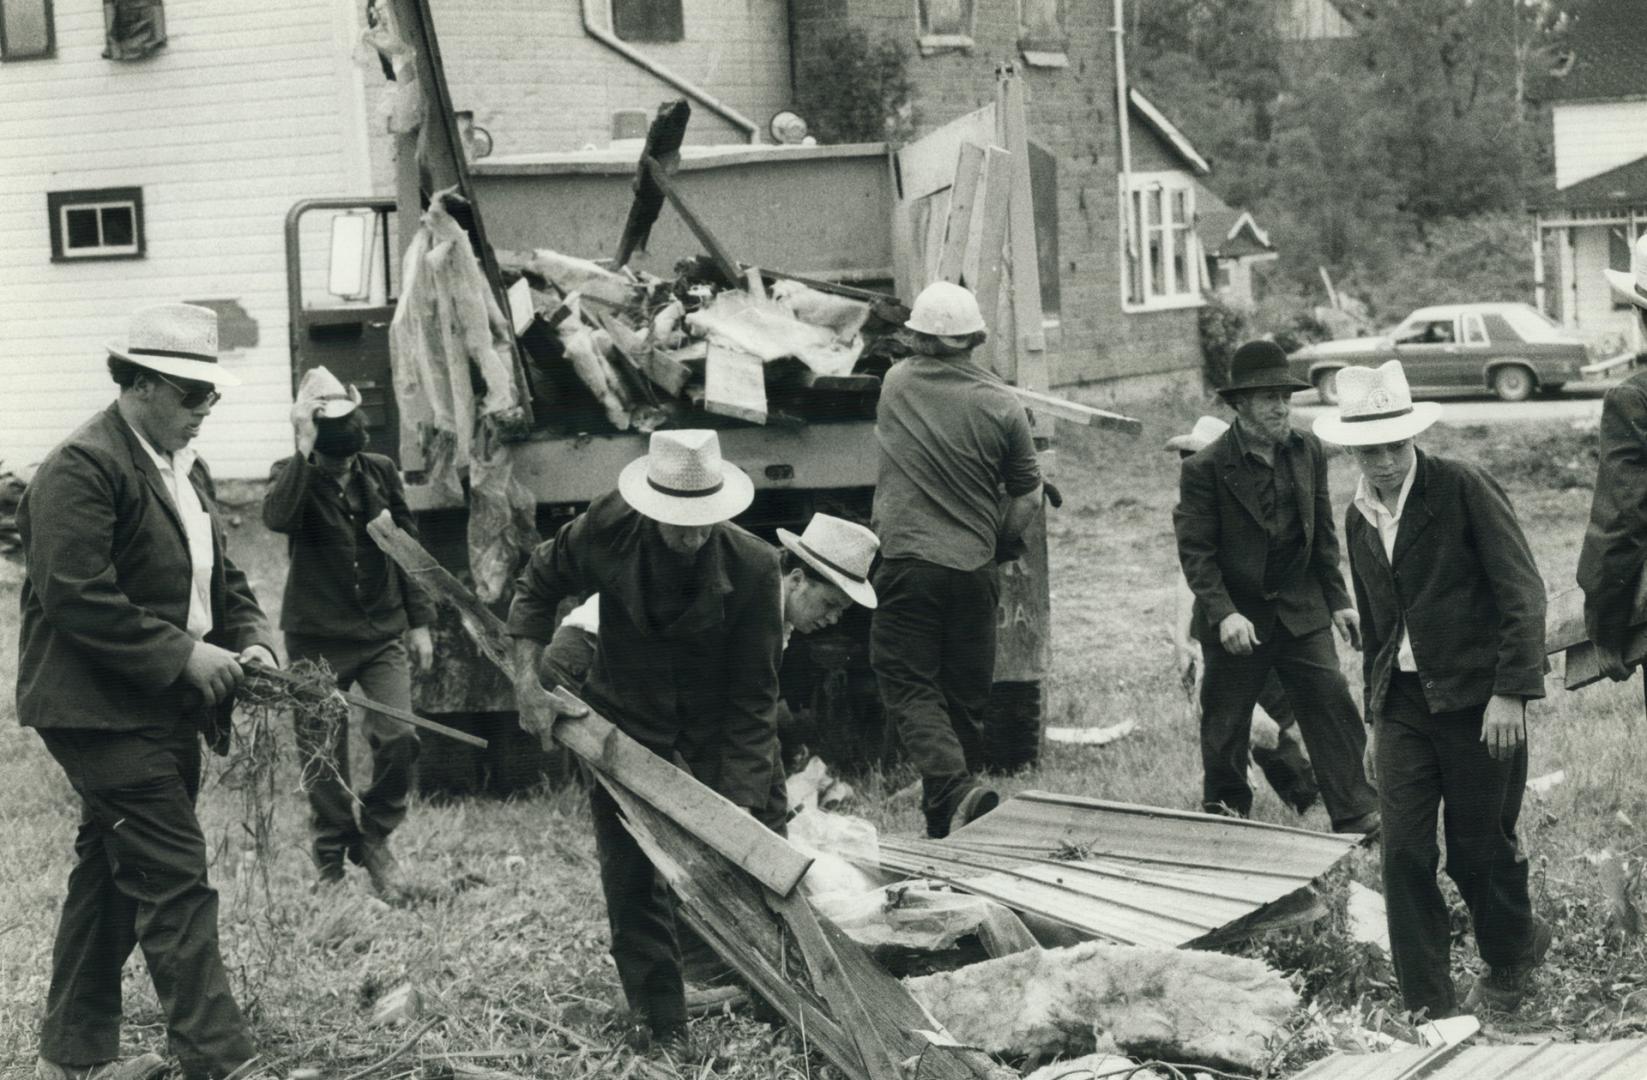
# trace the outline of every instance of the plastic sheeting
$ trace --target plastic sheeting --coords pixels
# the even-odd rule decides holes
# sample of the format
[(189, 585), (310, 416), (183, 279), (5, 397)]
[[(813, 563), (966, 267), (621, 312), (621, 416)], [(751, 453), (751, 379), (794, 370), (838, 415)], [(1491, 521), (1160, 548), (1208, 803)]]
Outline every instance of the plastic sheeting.
[(742, 291), (728, 290), (717, 295), (709, 305), (685, 317), (688, 325), (700, 336), (720, 339), (729, 346), (769, 361), (791, 356), (800, 359), (817, 374), (830, 376), (849, 375), (862, 349), (862, 340), (856, 337), (846, 346), (840, 342), (831, 328), (802, 322), (781, 302), (751, 297)]

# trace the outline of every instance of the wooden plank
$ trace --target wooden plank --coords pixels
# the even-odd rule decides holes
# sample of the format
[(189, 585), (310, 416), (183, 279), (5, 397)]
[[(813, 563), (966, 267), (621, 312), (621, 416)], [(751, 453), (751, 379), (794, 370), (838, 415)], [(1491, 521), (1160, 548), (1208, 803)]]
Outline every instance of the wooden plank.
[(706, 360), (704, 387), (704, 407), (710, 412), (764, 424), (768, 415), (763, 363), (760, 358), (711, 340)]
[(603, 308), (592, 311), (600, 324), (612, 338), (615, 347), (629, 359), (643, 374), (671, 397), (677, 397), (691, 376), (691, 371), (683, 364), (658, 352), (641, 333), (632, 328), (613, 312)]
[(1099, 409), (1024, 387), (1009, 384), (1005, 387), (1029, 409), (1062, 419), (1092, 427), (1117, 431), (1135, 437), (1142, 432), (1142, 422), (1133, 418)]
[(942, 251), (939, 258), (937, 280), (960, 284), (969, 241), (971, 236), (975, 197), (983, 166), (984, 148), (975, 143), (967, 142), (961, 145), (956, 166)]
[(367, 530), (373, 540), (411, 579), (437, 600), (444, 601), (456, 610), (464, 627), (483, 655), (507, 675), (513, 677), (512, 644), (503, 621), (480, 601), (466, 586), (438, 563), (418, 541), (395, 524), (388, 510), (384, 510), (377, 518), (367, 524)]
[(1023, 81), (1009, 71), (1000, 81), (998, 121), (1003, 133), (1003, 145), (1012, 156), (1012, 167), (1009, 239), (1012, 261), (1012, 288), (1013, 308), (1020, 348), (1015, 383), (1032, 389), (1045, 390), (1048, 385), (1040, 278), (1031, 183)]
[(913, 203), (951, 186), (955, 173), (955, 165), (961, 145), (968, 142), (986, 146), (997, 141), (996, 103), (991, 104), (953, 120), (896, 152), (900, 189), (898, 193), (901, 200)]
[[(986, 149), (983, 218), (978, 255), (978, 279), (975, 294), (990, 334), (996, 334), (999, 312), (999, 294), (1004, 262), (1010, 196), (1011, 154), (996, 145)], [(1014, 373), (1002, 372), (1003, 377), (1012, 378)]]
[(655, 159), (648, 157), (643, 162), (648, 175), (663, 192), (688, 228), (699, 241), (728, 281), (736, 283), (740, 278), (736, 263), (722, 246), (718, 240), (698, 218), (674, 186), (663, 168)]
[(760, 271), (756, 268), (746, 266), (744, 270), (744, 278), (747, 291), (752, 298), (767, 299), (767, 294)]
[(852, 1039), (861, 1061), (863, 1074), (871, 1080), (901, 1080), (902, 1072), (877, 1029), (877, 1017), (871, 1015), (818, 921), (818, 917), (804, 898), (797, 894), (788, 898), (770, 897), (769, 901), (795, 937), (816, 989), (828, 1004), (834, 1017)]
[[(1589, 641), (1584, 614), (1584, 594), (1581, 588), (1574, 586), (1551, 595), (1548, 599), (1545, 650), (1548, 655)], [(1647, 626), (1647, 573), (1644, 573), (1638, 583), (1632, 606), (1631, 627)]]
[(896, 297), (887, 293), (855, 287), (777, 270), (767, 267), (744, 263), (739, 263), (744, 270), (757, 269), (762, 275), (782, 280), (794, 281), (819, 291), (876, 304), (896, 301)]
[(691, 113), (690, 102), (683, 99), (662, 103), (648, 129), (643, 152), (637, 164), (635, 190), (619, 245), (615, 262), (618, 267), (624, 266), (637, 249), (644, 250), (664, 200), (662, 189), (653, 180), (645, 164), (648, 158), (670, 166), (677, 160)]

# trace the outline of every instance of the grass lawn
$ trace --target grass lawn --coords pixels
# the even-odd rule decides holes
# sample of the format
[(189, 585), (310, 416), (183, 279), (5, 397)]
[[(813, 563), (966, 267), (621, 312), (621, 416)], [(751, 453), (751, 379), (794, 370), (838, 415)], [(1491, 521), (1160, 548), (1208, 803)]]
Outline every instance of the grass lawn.
[[(557, 1077), (624, 1075), (632, 1055), (615, 1048), (608, 1010), (620, 994), (605, 949), (605, 925), (586, 810), (574, 791), (525, 800), (416, 806), (395, 842), (413, 880), (437, 888), (438, 899), (392, 910), (371, 897), (359, 872), (326, 896), (311, 895), (304, 814), (288, 746), (275, 790), (273, 856), (259, 864), (247, 845), (248, 788), (214, 763), (200, 810), (214, 854), (224, 948), (242, 1005), (275, 1064), (316, 1066), (340, 1076), (378, 1061), (403, 1043), (406, 1031), (369, 1028), (373, 1001), (408, 979), (424, 990), (426, 1015), (440, 1018), (413, 1049), (374, 1076), (449, 1075), (454, 1063)], [(1058, 480), (1067, 502), (1051, 519), (1054, 668), (1047, 699), (1050, 724), (1139, 723), (1135, 734), (1102, 748), (1049, 746), (1040, 767), (1003, 783), (1005, 791), (1032, 787), (1184, 808), (1199, 806), (1199, 763), (1193, 722), (1173, 671), (1168, 629), (1177, 564), (1170, 526), (1178, 460), (1159, 443), (1188, 425), (1204, 403), (1163, 400), (1138, 409), (1148, 433), (1137, 442), (1061, 427)], [(1535, 902), (1559, 934), (1536, 996), (1518, 1017), (1495, 1025), (1508, 1035), (1595, 1038), (1637, 1036), (1647, 1023), (1647, 953), (1639, 940), (1610, 936), (1599, 878), (1587, 855), (1610, 848), (1638, 872), (1647, 817), (1647, 731), (1639, 680), (1566, 694), (1552, 676), (1549, 697), (1531, 709), (1531, 776), (1565, 769), (1566, 782), (1525, 803), (1522, 834), (1534, 864)], [(28, 1076), (48, 977), (50, 944), (70, 860), (77, 801), (36, 736), (15, 726), (9, 694), (0, 715), (0, 1076)], [(1594, 467), (1594, 435), (1555, 424), (1435, 429), (1421, 444), (1435, 452), (1486, 462), (1511, 493), (1548, 582), (1557, 590), (1572, 581)], [(1344, 937), (1342, 911), (1313, 929), (1276, 934), (1249, 947), (1293, 972), (1325, 1009), (1376, 1023), (1395, 1007), (1377, 972)], [(679, 1074), (701, 1078), (827, 1076), (796, 1035), (738, 1016), (697, 1023), (716, 1061)], [(286, 562), (282, 543), (257, 524), (255, 488), (226, 493), (240, 504), (231, 549), (270, 610), (277, 608)], [(164, 1050), (164, 1025), (140, 961), (127, 966), (125, 1039), (130, 1048)], [(902, 776), (863, 784), (863, 813), (885, 829), (913, 835), (920, 819), (912, 803), (883, 804)], [(15, 674), (17, 569), (0, 564), (0, 674)], [(1259, 819), (1326, 829), (1321, 809), (1300, 821), (1264, 788), (1253, 811)], [(1353, 467), (1340, 459), (1331, 468), (1340, 521), (1353, 484)], [(1305, 1037), (1285, 1055), (1283, 1072), (1326, 1046)], [(1473, 966), (1466, 919), (1454, 954), (1461, 974)], [(1362, 858), (1344, 874), (1376, 886), (1376, 863)], [(1360, 662), (1345, 651), (1344, 668), (1358, 687)]]

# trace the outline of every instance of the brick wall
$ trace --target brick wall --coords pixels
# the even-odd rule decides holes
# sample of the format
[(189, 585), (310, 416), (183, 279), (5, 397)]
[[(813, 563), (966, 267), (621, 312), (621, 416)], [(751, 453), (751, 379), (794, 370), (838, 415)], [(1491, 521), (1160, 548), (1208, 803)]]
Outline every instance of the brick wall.
[[(798, 77), (805, 79), (810, 47), (823, 36), (849, 25), (899, 41), (909, 53), (920, 134), (994, 100), (996, 65), (1003, 61), (1019, 61), (1025, 84), (1030, 137), (1054, 152), (1058, 160), (1059, 253), (1062, 273), (1060, 324), (1047, 333), (1052, 384), (1067, 385), (1196, 368), (1201, 359), (1194, 309), (1126, 315), (1121, 309), (1113, 48), (1109, 25), (1110, 5), (1091, 0), (1065, 3), (1068, 67), (1043, 69), (1024, 66), (1018, 51), (1017, 0), (977, 0), (972, 49), (922, 56), (918, 47), (917, 0), (791, 0)], [(1134, 125), (1135, 168), (1154, 168), (1167, 160), (1165, 149)]]

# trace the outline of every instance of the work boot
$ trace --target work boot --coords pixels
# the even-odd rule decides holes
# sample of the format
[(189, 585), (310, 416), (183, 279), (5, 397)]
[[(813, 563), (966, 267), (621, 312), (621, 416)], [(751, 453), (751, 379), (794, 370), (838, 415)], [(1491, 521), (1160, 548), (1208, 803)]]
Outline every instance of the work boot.
[(1511, 1013), (1517, 1010), (1531, 986), (1536, 969), (1542, 965), (1553, 940), (1553, 933), (1549, 925), (1542, 920), (1534, 919), (1532, 952), (1527, 960), (1512, 964), (1489, 967), (1487, 972), (1479, 977), (1466, 999), (1464, 1008), (1473, 1011), (1483, 1006), (1501, 1013)]
[(387, 901), (401, 897), (406, 892), (398, 861), (389, 847), (387, 837), (372, 839), (363, 839), (353, 854), (357, 862), (367, 871), (372, 888), (379, 897)]
[(42, 1056), (37, 1059), (35, 1074), (36, 1080), (147, 1080), (165, 1067), (165, 1060), (155, 1053), (146, 1053), (125, 1061), (112, 1061), (90, 1066), (66, 1066), (51, 1061)]
[(965, 791), (957, 802), (949, 824), (949, 832), (953, 833), (957, 829), (978, 819), (993, 810), (999, 805), (1000, 799), (996, 791), (975, 784)]

